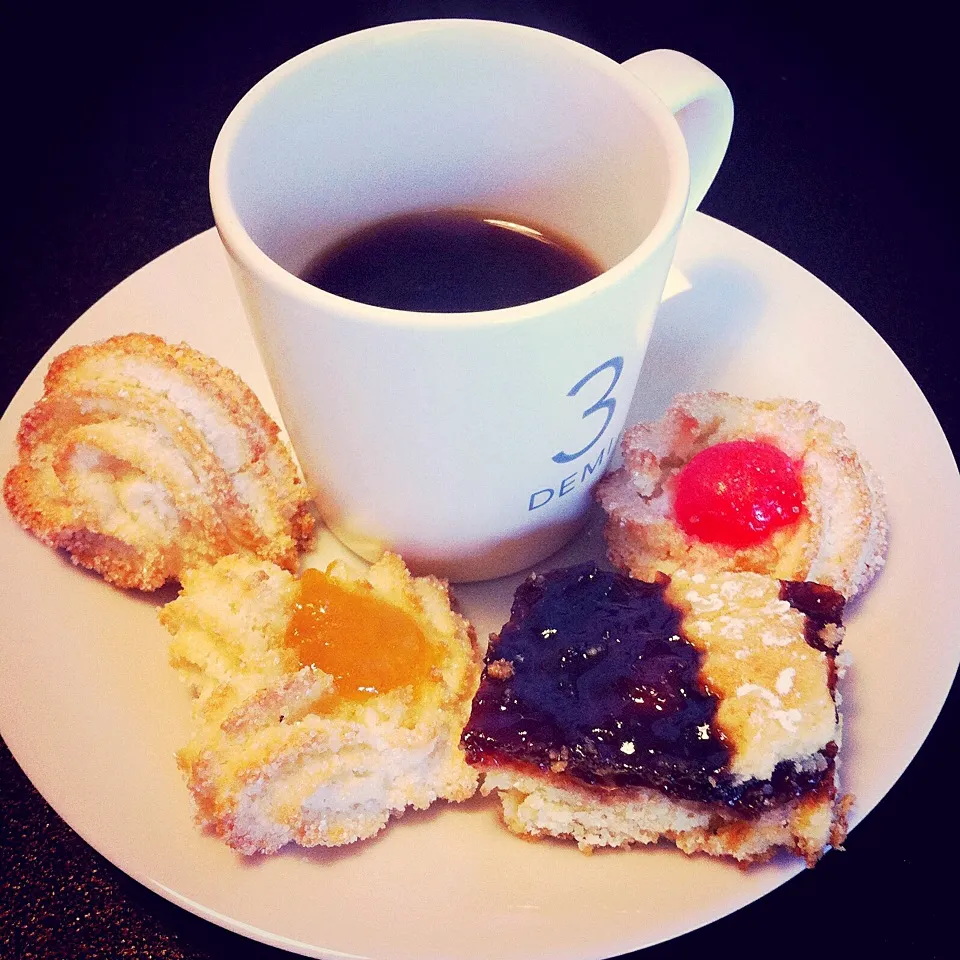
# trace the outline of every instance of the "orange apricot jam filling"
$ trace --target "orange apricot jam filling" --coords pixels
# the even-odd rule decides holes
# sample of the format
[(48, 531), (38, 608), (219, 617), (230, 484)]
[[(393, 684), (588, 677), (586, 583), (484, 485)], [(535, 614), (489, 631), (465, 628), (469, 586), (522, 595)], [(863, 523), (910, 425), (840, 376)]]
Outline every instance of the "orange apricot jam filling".
[(413, 617), (400, 608), (361, 588), (350, 588), (315, 569), (307, 569), (300, 580), (299, 592), (286, 636), (287, 646), (296, 653), (302, 666), (313, 665), (334, 677), (338, 696), (346, 700), (359, 701), (409, 685), (417, 686), (429, 678), (436, 652)]

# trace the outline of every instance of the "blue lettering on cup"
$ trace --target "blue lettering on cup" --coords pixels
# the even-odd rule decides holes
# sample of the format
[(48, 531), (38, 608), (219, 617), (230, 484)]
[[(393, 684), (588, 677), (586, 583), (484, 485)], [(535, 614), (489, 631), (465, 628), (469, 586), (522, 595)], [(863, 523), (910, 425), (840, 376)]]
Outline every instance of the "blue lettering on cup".
[(616, 399), (610, 396), (621, 376), (623, 367), (623, 357), (616, 356), (599, 365), (587, 374), (570, 389), (567, 396), (576, 396), (586, 384), (605, 370), (610, 369), (613, 373), (612, 380), (600, 398), (583, 412), (581, 420), (603, 410), (607, 413), (603, 425), (591, 441), (575, 453), (557, 452), (551, 459), (557, 463), (567, 463), (577, 459), (589, 450), (603, 435), (613, 416), (616, 406)]
[(581, 482), (586, 482), (588, 477), (600, 468), (603, 462), (606, 450), (601, 450), (595, 462), (592, 464), (588, 462), (584, 465), (581, 476)]
[(561, 497), (570, 492), (573, 488), (576, 482), (577, 474), (575, 473), (563, 478), (558, 491), (558, 496)]
[[(533, 492), (529, 498), (528, 511), (534, 510), (546, 504), (553, 498), (555, 491), (551, 488), (546, 488)], [(546, 493), (545, 498), (536, 503), (537, 498)]]

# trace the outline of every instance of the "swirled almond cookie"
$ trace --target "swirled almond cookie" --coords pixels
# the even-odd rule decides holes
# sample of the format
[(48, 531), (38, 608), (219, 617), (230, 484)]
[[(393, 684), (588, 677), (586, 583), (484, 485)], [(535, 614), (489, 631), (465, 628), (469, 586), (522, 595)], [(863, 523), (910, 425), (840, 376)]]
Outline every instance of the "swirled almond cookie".
[(596, 494), (608, 515), (606, 536), (611, 562), (634, 577), (650, 580), (659, 572), (670, 574), (678, 568), (761, 572), (786, 580), (809, 580), (829, 585), (848, 598), (862, 590), (883, 564), (887, 540), (885, 507), (879, 481), (848, 440), (841, 424), (823, 417), (816, 403), (788, 400), (754, 401), (721, 393), (678, 395), (661, 421), (634, 425), (626, 431), (622, 443), (624, 466), (601, 481)]
[(185, 575), (181, 596), (161, 610), (160, 619), (173, 636), (170, 659), (195, 694), (195, 735), (177, 756), (196, 805), (197, 819), (241, 853), (271, 853), (286, 844), (337, 846), (372, 836), (408, 807), (424, 809), (437, 799), (463, 801), (475, 793), (478, 774), (466, 763), (459, 741), (479, 679), (480, 659), (472, 626), (452, 610), (446, 584), (432, 577), (413, 578), (398, 556), (387, 554), (361, 577), (351, 576), (339, 562), (324, 571), (306, 570), (300, 580), (273, 564), (234, 555)]
[(3, 492), (8, 508), (20, 524), (50, 546), (67, 550), (76, 564), (93, 569), (118, 586), (152, 590), (180, 577), (182, 571), (239, 551), (293, 570), (314, 526), (308, 494), (279, 431), (251, 390), (231, 371), (185, 344), (171, 345), (154, 335), (128, 334), (91, 345), (71, 348), (53, 360), (44, 382), (44, 395), (23, 418), (18, 435), (19, 461), (7, 474)]
[(586, 565), (530, 577), (516, 592), (510, 619), (487, 651), (484, 673), (463, 738), (469, 760), (483, 772), (482, 792), (499, 794), (507, 827), (520, 835), (570, 837), (584, 849), (670, 841), (685, 852), (729, 856), (745, 863), (764, 859), (783, 846), (813, 865), (828, 846), (842, 844), (850, 799), (839, 795), (836, 778), (840, 723), (835, 690), (844, 598), (827, 586), (781, 581), (755, 573), (676, 573), (649, 583)]

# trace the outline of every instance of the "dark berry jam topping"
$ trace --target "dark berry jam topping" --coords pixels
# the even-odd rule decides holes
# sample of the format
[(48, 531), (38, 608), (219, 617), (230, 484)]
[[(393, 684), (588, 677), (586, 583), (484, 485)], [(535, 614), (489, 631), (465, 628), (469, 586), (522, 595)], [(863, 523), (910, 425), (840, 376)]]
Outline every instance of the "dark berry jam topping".
[(696, 454), (677, 474), (674, 486), (674, 516), (685, 533), (702, 541), (740, 549), (761, 544), (776, 530), (796, 523), (803, 511), (804, 493), (800, 477), (801, 465), (771, 443), (755, 440), (734, 440), (710, 446)]
[(828, 624), (840, 627), (845, 603), (845, 598), (831, 587), (812, 582), (781, 581), (780, 599), (788, 601), (792, 607), (805, 615), (805, 639), (810, 646), (828, 653), (833, 653), (837, 644), (834, 640), (835, 634), (831, 632), (824, 633), (824, 629)]
[(736, 783), (728, 772), (731, 749), (714, 723), (718, 700), (699, 686), (700, 652), (681, 635), (681, 613), (664, 598), (666, 579), (650, 584), (585, 565), (530, 577), (516, 591), (510, 619), (497, 638), (492, 636), (481, 684), (462, 740), (469, 762), (479, 765), (531, 766), (599, 787), (649, 787), (676, 798), (722, 804), (748, 815), (820, 787), (834, 763), (823, 754), (808, 773), (799, 773), (791, 763), (780, 764), (769, 781)]

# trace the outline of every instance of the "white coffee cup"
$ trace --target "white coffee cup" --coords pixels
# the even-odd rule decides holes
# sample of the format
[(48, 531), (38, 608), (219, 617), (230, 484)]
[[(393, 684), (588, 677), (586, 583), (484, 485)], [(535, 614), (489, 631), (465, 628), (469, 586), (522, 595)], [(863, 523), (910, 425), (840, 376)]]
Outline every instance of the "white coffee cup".
[[(703, 65), (673, 50), (648, 52), (621, 65), (573, 41), (531, 28), (487, 21), (439, 20), (401, 23), (365, 30), (315, 47), (272, 71), (241, 100), (223, 126), (212, 157), (210, 187), (215, 220), (298, 458), (327, 525), (342, 542), (368, 560), (388, 549), (401, 553), (412, 569), (458, 580), (485, 579), (521, 570), (554, 552), (578, 531), (624, 424), (684, 216), (698, 205), (720, 166), (732, 129), (732, 100), (723, 82)], [(451, 208), (497, 211), (515, 221), (545, 224), (591, 251), (606, 271), (566, 293), (519, 306), (476, 313), (418, 313), (365, 305), (322, 291), (297, 277), (316, 254), (363, 226), (400, 212)]]

